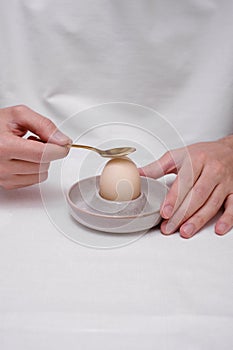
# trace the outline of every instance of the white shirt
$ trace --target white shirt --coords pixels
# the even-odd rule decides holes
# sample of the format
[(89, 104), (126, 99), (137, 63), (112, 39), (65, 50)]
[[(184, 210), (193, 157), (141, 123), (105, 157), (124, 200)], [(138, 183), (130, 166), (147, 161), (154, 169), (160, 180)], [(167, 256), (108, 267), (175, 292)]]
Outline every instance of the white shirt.
[(178, 131), (187, 143), (216, 139), (233, 132), (233, 2), (228, 0), (218, 1), (211, 0), (207, 1), (185, 0), (175, 2), (171, 0), (141, 1), (90, 1), (71, 0), (61, 1), (49, 0), (32, 1), (28, 0), (22, 1), (12, 0), (0, 3), (0, 38), (1, 42), (0, 61), (0, 107), (18, 104), (25, 104), (58, 122), (83, 109), (100, 103), (117, 102), (126, 102), (139, 104), (154, 109), (163, 115)]

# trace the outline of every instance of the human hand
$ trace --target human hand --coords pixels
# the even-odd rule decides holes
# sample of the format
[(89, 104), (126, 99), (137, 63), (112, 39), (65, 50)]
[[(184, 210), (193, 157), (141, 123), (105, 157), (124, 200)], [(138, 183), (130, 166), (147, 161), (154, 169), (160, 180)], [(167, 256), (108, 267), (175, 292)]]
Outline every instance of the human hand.
[[(0, 109), (0, 186), (6, 189), (13, 189), (27, 186), (47, 180), (50, 162), (56, 159), (65, 157), (69, 151), (69, 147), (64, 147), (72, 141), (68, 137), (59, 131), (53, 122), (37, 113), (25, 106), (17, 106)], [(35, 142), (36, 137), (22, 138), (29, 130), (40, 138), (39, 139), (45, 142)]]
[(229, 136), (218, 141), (197, 143), (184, 148), (176, 149), (166, 153), (158, 160), (139, 169), (140, 175), (157, 178), (167, 174), (175, 173), (177, 176), (170, 189), (161, 207), (161, 215), (164, 220), (161, 225), (161, 231), (165, 234), (170, 234), (179, 229), (181, 236), (185, 238), (191, 237), (201, 229), (219, 210), (224, 204), (224, 212), (215, 224), (215, 232), (220, 235), (227, 233), (233, 226), (233, 136)]

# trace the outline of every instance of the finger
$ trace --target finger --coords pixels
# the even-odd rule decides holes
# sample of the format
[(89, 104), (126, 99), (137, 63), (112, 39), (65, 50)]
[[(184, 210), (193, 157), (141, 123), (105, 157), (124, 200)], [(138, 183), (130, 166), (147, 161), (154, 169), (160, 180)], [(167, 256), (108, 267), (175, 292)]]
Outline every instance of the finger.
[[(178, 228), (181, 224), (187, 220), (198, 210), (204, 205), (214, 190), (217, 186), (215, 176), (209, 176), (209, 171), (208, 167), (205, 167), (199, 178), (197, 180), (193, 187), (187, 195), (184, 200), (180, 206), (175, 212), (170, 219), (173, 224), (175, 228)], [(225, 195), (224, 190), (222, 195)]]
[(44, 181), (48, 178), (48, 172), (45, 172), (40, 174), (20, 175), (13, 175), (9, 177), (6, 180), (1, 182), (1, 186), (6, 189), (8, 190), (25, 187), (30, 186), (35, 184), (40, 183)]
[(199, 210), (188, 220), (180, 227), (180, 235), (184, 238), (189, 238), (193, 236), (195, 234), (211, 219), (215, 216), (221, 207), (224, 201), (225, 197), (224, 191), (223, 191), (221, 186), (219, 185), (213, 192), (203, 207)]
[(183, 156), (183, 151), (181, 150), (173, 150), (175, 151), (170, 151), (165, 153), (161, 158), (143, 167), (139, 168), (139, 173), (141, 176), (145, 176), (153, 178), (158, 178), (164, 176), (165, 174), (176, 173), (177, 173), (177, 167), (180, 163), (181, 159)]
[(29, 140), (31, 140), (39, 142), (45, 142), (43, 141), (39, 138), (36, 136), (30, 135), (30, 136), (26, 138)]
[(70, 144), (71, 142), (70, 138), (61, 132), (51, 120), (37, 113), (26, 106), (21, 105), (19, 106), (10, 107), (10, 112), (12, 116), (10, 124), (13, 130), (18, 128), (21, 129), (26, 129), (32, 132), (38, 136), (44, 141), (57, 144), (62, 145)]
[(186, 196), (189, 192), (200, 175), (202, 171), (203, 167), (198, 162), (194, 169), (190, 164), (189, 158), (184, 162), (180, 170), (179, 171), (177, 176), (166, 196), (165, 200), (162, 205), (161, 210), (161, 216), (165, 219), (169, 219), (181, 204), (184, 200)]
[(1, 168), (0, 175), (1, 179), (7, 178), (10, 174), (14, 175), (33, 174), (37, 174), (45, 172), (47, 172), (49, 168), (50, 164), (51, 163), (36, 163), (18, 160), (14, 160), (6, 161), (2, 161), (1, 164)]
[(224, 235), (225, 234), (231, 230), (233, 226), (233, 194), (229, 194), (227, 198), (224, 205), (225, 210), (224, 211), (223, 215), (220, 217), (215, 226), (215, 232), (220, 235)]
[(62, 158), (66, 156), (69, 152), (69, 146), (59, 146), (54, 144), (37, 142), (19, 137), (8, 133), (1, 136), (1, 143), (2, 141), (1, 149), (1, 153), (2, 159), (8, 160), (9, 159), (15, 159), (22, 160), (30, 162), (41, 163), (39, 162), (47, 163), (53, 160)]

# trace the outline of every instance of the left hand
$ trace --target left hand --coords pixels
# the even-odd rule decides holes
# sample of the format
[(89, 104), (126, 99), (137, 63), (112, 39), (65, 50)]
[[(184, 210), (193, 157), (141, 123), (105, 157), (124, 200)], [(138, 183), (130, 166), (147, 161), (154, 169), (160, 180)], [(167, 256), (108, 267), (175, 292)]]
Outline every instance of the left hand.
[(169, 191), (161, 208), (161, 215), (164, 220), (161, 225), (161, 231), (165, 234), (170, 234), (179, 229), (181, 237), (190, 238), (202, 228), (219, 210), (224, 204), (224, 212), (218, 220), (215, 226), (215, 232), (220, 235), (227, 233), (233, 226), (233, 136), (229, 136), (220, 140), (213, 142), (205, 142), (193, 144), (187, 147), (176, 149), (166, 153), (158, 160), (139, 169), (140, 175), (157, 178), (167, 174), (175, 173), (177, 176)]

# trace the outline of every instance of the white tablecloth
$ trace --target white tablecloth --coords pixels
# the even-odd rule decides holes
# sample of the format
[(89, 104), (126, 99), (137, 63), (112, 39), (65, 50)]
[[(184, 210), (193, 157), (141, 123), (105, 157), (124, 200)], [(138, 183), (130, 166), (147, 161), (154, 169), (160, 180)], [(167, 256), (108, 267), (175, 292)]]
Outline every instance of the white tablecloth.
[[(64, 236), (50, 219), (48, 208), (52, 202), (54, 206), (57, 202), (52, 199), (50, 204), (42, 202), (39, 186), (13, 191), (0, 190), (0, 346), (1, 350), (24, 349), (115, 349), (158, 349), (232, 349), (233, 341), (233, 304), (232, 300), (233, 290), (232, 255), (233, 231), (222, 238), (214, 234), (213, 221), (191, 240), (183, 240), (177, 233), (169, 237), (161, 235), (158, 229), (153, 229), (131, 244), (116, 249), (94, 249), (75, 243)], [(100, 234), (90, 232), (77, 224), (77, 234), (83, 235)], [(53, 174), (46, 185), (48, 189), (55, 180)]]

